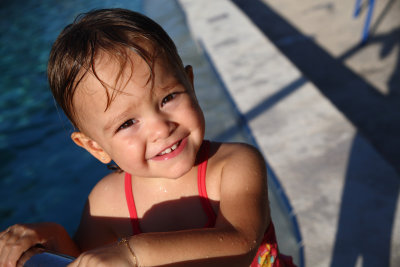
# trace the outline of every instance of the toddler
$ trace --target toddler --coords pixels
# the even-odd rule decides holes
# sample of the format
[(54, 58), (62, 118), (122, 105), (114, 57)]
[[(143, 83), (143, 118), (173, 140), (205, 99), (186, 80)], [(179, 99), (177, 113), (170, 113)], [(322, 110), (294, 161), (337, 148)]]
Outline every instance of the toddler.
[(22, 263), (40, 247), (77, 257), (69, 266), (294, 266), (290, 258), (279, 254), (268, 203), (265, 162), (259, 152), (249, 145), (211, 142), (204, 140), (205, 122), (194, 91), (192, 66), (184, 66), (171, 39), (159, 25), (143, 15), (123, 9), (95, 10), (77, 18), (74, 23), (64, 29), (53, 45), (48, 66), (49, 83), (54, 97), (76, 129), (71, 138), (79, 146), (83, 148), (104, 164), (115, 163), (118, 169), (100, 180), (89, 195), (75, 238), (70, 237), (62, 226), (51, 223), (23, 224), (12, 226), (0, 234), (0, 265)]

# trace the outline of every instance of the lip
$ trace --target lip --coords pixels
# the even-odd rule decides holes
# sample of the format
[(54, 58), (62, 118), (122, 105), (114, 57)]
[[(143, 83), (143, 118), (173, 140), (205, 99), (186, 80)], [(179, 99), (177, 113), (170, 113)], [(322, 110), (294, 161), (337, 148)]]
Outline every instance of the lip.
[(179, 146), (173, 151), (167, 154), (161, 155), (157, 155), (154, 157), (150, 159), (152, 160), (159, 161), (168, 160), (177, 156), (181, 153), (186, 146), (188, 138), (186, 136), (185, 138), (181, 140)]

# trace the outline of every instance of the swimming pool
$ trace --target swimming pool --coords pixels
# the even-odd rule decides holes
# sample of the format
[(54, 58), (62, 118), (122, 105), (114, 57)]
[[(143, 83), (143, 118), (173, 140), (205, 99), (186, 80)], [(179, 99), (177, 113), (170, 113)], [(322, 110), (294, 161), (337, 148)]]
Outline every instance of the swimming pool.
[[(195, 83), (197, 95), (206, 117), (206, 138), (223, 141), (238, 141), (252, 143), (251, 135), (241, 124), (240, 119), (205, 55), (192, 39), (186, 26), (184, 16), (175, 1), (156, 1), (108, 0), (99, 2), (93, 0), (77, 1), (63, 1), (47, 0), (37, 4), (33, 1), (17, 0), (6, 4), (2, 2), (0, 12), (2, 18), (0, 24), (1, 33), (0, 40), (1, 48), (0, 69), (0, 161), (0, 192), (1, 196), (0, 215), (0, 229), (19, 222), (54, 221), (64, 225), (70, 233), (74, 232), (79, 222), (79, 217), (88, 193), (95, 183), (109, 171), (86, 152), (74, 145), (69, 137), (72, 129), (61, 110), (56, 109), (47, 84), (46, 71), (47, 58), (52, 43), (63, 27), (72, 21), (77, 14), (94, 8), (113, 7), (122, 7), (144, 12), (161, 24), (175, 41), (184, 63), (193, 65), (195, 74)], [(275, 187), (271, 184), (270, 197), (272, 211), (281, 250), (297, 259), (298, 245), (285, 207), (277, 196)]]
[(1, 55), (0, 60), (0, 161), (0, 186), (1, 204), (0, 209), (1, 229), (16, 222), (55, 221), (64, 225), (72, 233), (76, 227), (87, 193), (100, 177), (107, 173), (106, 169), (79, 149), (74, 147), (69, 139), (71, 128), (64, 115), (56, 109), (47, 84), (46, 72), (47, 60), (52, 43), (65, 25), (71, 22), (77, 14), (95, 8), (121, 6), (139, 11), (142, 3), (138, 1), (64, 1), (46, 0), (38, 2), (33, 0), (18, 0), (2, 2), (0, 10), (1, 18), (0, 27), (1, 31), (0, 42)]

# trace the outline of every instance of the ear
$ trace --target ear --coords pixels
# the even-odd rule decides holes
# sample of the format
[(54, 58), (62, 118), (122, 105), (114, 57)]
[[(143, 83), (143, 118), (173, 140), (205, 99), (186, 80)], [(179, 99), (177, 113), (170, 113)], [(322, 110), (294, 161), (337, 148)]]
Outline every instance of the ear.
[(104, 151), (102, 147), (95, 141), (81, 132), (73, 132), (71, 135), (71, 139), (79, 146), (85, 149), (96, 158), (100, 161), (105, 164), (107, 164), (111, 162), (111, 158), (108, 154), (108, 153)]
[(190, 83), (190, 84), (194, 90), (194, 76), (193, 69), (191, 65), (187, 65), (185, 68), (185, 71)]

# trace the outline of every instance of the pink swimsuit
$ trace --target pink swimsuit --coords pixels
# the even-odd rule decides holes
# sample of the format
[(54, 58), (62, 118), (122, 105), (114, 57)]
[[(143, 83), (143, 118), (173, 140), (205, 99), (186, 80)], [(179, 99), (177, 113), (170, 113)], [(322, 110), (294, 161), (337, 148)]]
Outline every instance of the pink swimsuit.
[[(291, 257), (285, 256), (279, 253), (277, 245), (274, 227), (271, 222), (264, 235), (263, 240), (253, 261), (250, 267), (281, 267), (285, 266), (290, 267), (295, 266), (292, 262)], [(216, 220), (216, 215), (209, 201), (206, 189), (206, 185), (205, 181), (207, 164), (208, 160), (208, 155), (210, 143), (209, 141), (204, 141), (200, 149), (200, 163), (198, 167), (198, 174), (197, 178), (198, 182), (198, 189), (203, 209), (208, 218), (205, 228), (214, 227)], [(132, 189), (132, 182), (130, 173), (125, 173), (125, 193), (132, 226), (133, 235), (139, 234), (142, 232), (140, 228), (136, 209)]]

